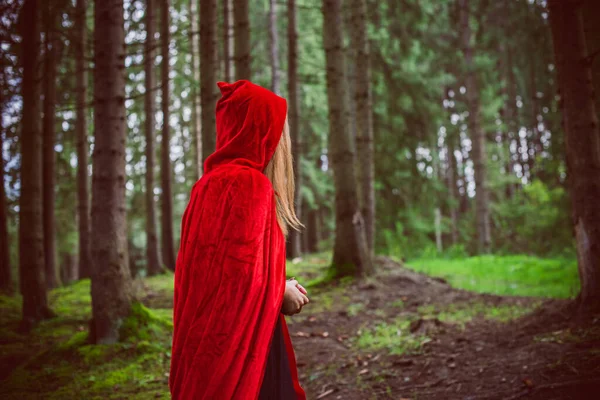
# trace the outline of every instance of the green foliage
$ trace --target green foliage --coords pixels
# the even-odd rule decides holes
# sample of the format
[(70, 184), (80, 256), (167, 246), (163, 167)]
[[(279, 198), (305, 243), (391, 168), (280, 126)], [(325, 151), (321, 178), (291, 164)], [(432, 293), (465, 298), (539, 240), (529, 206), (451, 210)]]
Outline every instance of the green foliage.
[(408, 263), (406, 267), (434, 276), (446, 279), (452, 286), (477, 292), (504, 295), (569, 298), (576, 296), (579, 290), (579, 282), (576, 261), (570, 258), (543, 259), (524, 255), (500, 256), (488, 255), (466, 258), (445, 259), (441, 258), (419, 259), (413, 260)]
[(496, 227), (495, 236), (496, 246), (499, 250), (537, 254), (572, 254), (574, 250), (573, 240), (568, 213), (569, 206), (567, 196), (563, 187), (551, 187), (539, 180), (535, 180), (516, 193), (512, 198), (493, 204), (492, 209), (492, 218)]

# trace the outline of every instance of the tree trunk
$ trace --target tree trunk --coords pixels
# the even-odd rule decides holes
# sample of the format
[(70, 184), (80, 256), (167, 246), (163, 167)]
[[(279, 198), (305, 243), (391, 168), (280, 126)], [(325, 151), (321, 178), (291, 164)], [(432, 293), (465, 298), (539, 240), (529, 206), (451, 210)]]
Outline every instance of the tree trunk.
[(600, 133), (594, 101), (594, 89), (592, 85), (591, 64), (585, 61), (587, 52), (583, 29), (580, 3), (573, 0), (550, 0), (548, 4), (550, 12), (550, 22), (554, 44), (559, 82), (563, 98), (565, 115), (567, 164), (572, 205), (572, 215), (577, 245), (578, 264), (581, 286), (579, 298), (581, 312), (600, 310), (600, 209), (597, 202), (600, 197)]
[(473, 50), (470, 43), (471, 39), (471, 31), (469, 23), (470, 14), (469, 5), (469, 0), (459, 0), (460, 12), (462, 50), (465, 58), (466, 78), (466, 94), (469, 111), (469, 116), (468, 123), (473, 145), (473, 154), (475, 175), (476, 193), (476, 219), (478, 238), (478, 249), (479, 253), (486, 253), (490, 251), (491, 240), (488, 201), (487, 175), (486, 168), (486, 146), (485, 133), (481, 125), (481, 120), (479, 98), (479, 91), (473, 57)]
[(306, 230), (307, 242), (307, 251), (310, 253), (315, 253), (318, 251), (319, 231), (318, 209), (312, 209), (308, 211), (307, 220), (307, 226)]
[[(517, 155), (518, 153), (518, 124), (517, 120), (518, 110), (516, 104), (516, 83), (513, 69), (512, 48), (507, 43), (506, 58), (507, 56), (506, 67), (507, 102), (505, 106), (505, 116), (507, 127), (507, 161), (506, 165), (507, 173), (511, 177), (514, 173), (514, 164), (512, 151), (511, 149), (512, 143), (516, 141), (517, 149)], [(514, 194), (515, 190), (514, 184), (509, 182), (506, 191), (507, 198), (512, 198)]]
[(445, 98), (448, 103), (448, 116), (446, 126), (446, 139), (447, 149), (448, 167), (446, 180), (450, 199), (448, 208), (451, 222), (451, 239), (452, 245), (457, 245), (459, 238), (458, 224), (459, 214), (459, 207), (458, 178), (458, 170), (457, 161), (455, 155), (455, 151), (457, 148), (456, 140), (459, 133), (458, 129), (453, 129), (450, 120), (452, 113), (452, 109), (449, 104), (452, 100), (449, 94), (449, 88), (446, 88), (446, 93)]
[(92, 263), (90, 251), (90, 206), (88, 172), (88, 149), (87, 122), (86, 110), (87, 92), (86, 53), (86, 39), (87, 35), (86, 20), (87, 0), (77, 0), (74, 26), (76, 39), (74, 41), (75, 48), (76, 78), (76, 117), (75, 128), (77, 144), (77, 157), (78, 161), (77, 170), (79, 238), (79, 279), (89, 278)]
[(232, 61), (233, 47), (232, 10), (231, 0), (223, 0), (223, 59), (225, 68), (224, 69), (224, 80), (229, 83), (233, 78), (233, 68)]
[(200, 66), (201, 88), (202, 135), (202, 148), (204, 160), (215, 151), (216, 139), (215, 112), (216, 103), (218, 95), (216, 86), (217, 48), (217, 15), (216, 0), (200, 0)]
[(361, 211), (364, 218), (367, 244), (372, 254), (374, 247), (375, 217), (374, 161), (373, 156), (373, 122), (370, 68), (370, 52), (367, 31), (367, 6), (365, 0), (352, 0), (350, 6), (352, 11), (351, 18), (351, 34), (355, 67), (355, 96), (357, 131), (358, 180), (361, 187), (360, 194), (362, 198), (361, 205)]
[(95, 100), (94, 115), (94, 130), (95, 134), (93, 164), (92, 191), (92, 286), (91, 290), (93, 319), (90, 332), (93, 343), (108, 344), (117, 342), (119, 338), (119, 328), (131, 309), (132, 294), (128, 255), (126, 218), (125, 173), (126, 124), (125, 117), (125, 58), (123, 0), (96, 0), (94, 14), (94, 96)]
[(23, 320), (20, 327), (22, 331), (27, 331), (39, 321), (51, 315), (48, 305), (44, 271), (43, 213), (42, 176), (42, 139), (40, 121), (40, 93), (38, 68), (40, 49), (39, 4), (38, 0), (25, 0), (21, 10), (21, 20), (23, 28), (21, 49), (23, 49), (22, 58), (23, 73), (22, 78), (22, 116), (21, 149), (22, 153), (21, 164), (21, 188), (19, 226), (20, 291), (23, 297), (22, 309), (23, 313)]
[(454, 152), (456, 148), (454, 140), (448, 143), (448, 178), (447, 176), (450, 199), (449, 211), (451, 222), (451, 241), (453, 245), (457, 245), (459, 241), (459, 231), (458, 227), (459, 215), (459, 207), (460, 197), (458, 191), (458, 175), (456, 158)]
[[(302, 184), (301, 171), (302, 143), (300, 139), (299, 116), (298, 83), (298, 41), (296, 11), (296, 0), (288, 0), (287, 8), (288, 26), (288, 113), (288, 118), (294, 162), (295, 194), (295, 208), (298, 218), (302, 220), (302, 202), (300, 189)], [(295, 230), (291, 230), (289, 237), (289, 241), (288, 254), (289, 258), (295, 258), (301, 256), (301, 233)]]
[(539, 113), (539, 109), (537, 93), (537, 86), (536, 77), (538, 69), (536, 69), (536, 58), (534, 55), (534, 49), (531, 49), (529, 64), (530, 63), (531, 98), (531, 122), (532, 126), (531, 131), (531, 136), (528, 141), (528, 160), (527, 162), (530, 175), (529, 178), (531, 182), (535, 177), (535, 172), (534, 168), (537, 155), (541, 152), (541, 140), (538, 125), (537, 117)]
[(57, 66), (57, 47), (55, 19), (56, 11), (56, 5), (52, 6), (50, 1), (44, 4), (45, 44), (44, 77), (43, 81), (44, 85), (43, 145), (43, 210), (45, 273), (47, 290), (58, 286), (58, 279), (56, 267), (55, 208), (55, 190), (56, 186), (55, 167), (55, 113)]
[(197, 0), (189, 0), (188, 7), (191, 23), (191, 27), (188, 38), (191, 52), (191, 65), (193, 85), (191, 90), (192, 104), (191, 129), (190, 132), (195, 149), (195, 167), (196, 165), (195, 178), (198, 179), (202, 174), (202, 149), (201, 126), (200, 91), (198, 89), (200, 82), (198, 59), (200, 53), (199, 48), (200, 40), (195, 40), (199, 33), (198, 6)]
[(279, 61), (278, 36), (277, 27), (277, 9), (276, 0), (269, 0), (269, 34), (270, 56), (270, 61), (272, 73), (271, 90), (275, 93), (280, 95), (280, 84)]
[[(10, 260), (9, 243), (9, 239), (7, 227), (7, 209), (4, 176), (4, 160), (3, 155), (0, 151), (0, 291), (5, 292), (11, 292), (13, 288), (12, 273), (12, 269)], [(0, 149), (3, 149), (3, 136), (4, 132), (2, 119), (0, 119)], [(0, 104), (2, 104), (2, 98), (0, 98)], [(2, 96), (1, 91), (0, 96)]]
[(251, 79), (251, 67), (250, 44), (249, 7), (249, 0), (236, 0), (233, 10), (234, 17), (235, 39), (235, 64), (236, 80), (245, 79)]
[(598, 118), (600, 118), (600, 24), (598, 24), (598, 15), (600, 15), (600, 2), (596, 0), (584, 0), (583, 5), (584, 33), (585, 31), (586, 42), (588, 53), (591, 59), (592, 79), (595, 91), (595, 105)]
[(162, 253), (163, 261), (166, 267), (174, 271), (175, 267), (175, 252), (173, 240), (173, 223), (172, 200), (172, 191), (171, 187), (172, 179), (172, 171), (170, 159), (170, 127), (169, 123), (170, 115), (169, 108), (170, 104), (169, 63), (170, 58), (169, 51), (170, 38), (169, 29), (169, 0), (162, 0), (161, 15), (161, 36), (162, 60), (161, 64), (162, 86), (162, 116), (163, 122), (162, 126), (161, 175), (162, 192), (161, 192), (162, 224)]
[(334, 178), (335, 193), (335, 208), (336, 228), (332, 267), (335, 276), (356, 275), (366, 275), (373, 271), (365, 234), (364, 222), (359, 208), (357, 182), (354, 170), (355, 160), (355, 149), (349, 129), (348, 110), (348, 93), (343, 45), (341, 13), (341, 0), (323, 0), (323, 36), (326, 59), (326, 71), (329, 118), (329, 151)]
[(146, 188), (145, 192), (146, 202), (146, 228), (147, 244), (146, 251), (147, 271), (150, 276), (158, 274), (162, 272), (162, 265), (160, 260), (156, 224), (154, 193), (154, 165), (155, 149), (154, 145), (155, 131), (155, 93), (151, 88), (155, 87), (154, 70), (155, 54), (154, 50), (155, 46), (155, 26), (156, 22), (154, 10), (154, 0), (146, 0), (147, 4), (145, 22), (146, 29), (145, 58), (144, 62), (145, 68), (145, 84), (146, 90), (144, 95), (145, 105), (146, 170), (145, 177)]

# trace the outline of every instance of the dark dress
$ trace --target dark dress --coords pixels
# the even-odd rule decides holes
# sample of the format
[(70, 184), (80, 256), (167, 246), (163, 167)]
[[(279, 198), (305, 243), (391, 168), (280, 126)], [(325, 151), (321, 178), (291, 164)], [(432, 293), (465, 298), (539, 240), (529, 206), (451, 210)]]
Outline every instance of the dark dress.
[(259, 396), (259, 400), (295, 400), (297, 397), (294, 387), (290, 366), (283, 335), (281, 322), (278, 318), (275, 329), (267, 361), (264, 377)]

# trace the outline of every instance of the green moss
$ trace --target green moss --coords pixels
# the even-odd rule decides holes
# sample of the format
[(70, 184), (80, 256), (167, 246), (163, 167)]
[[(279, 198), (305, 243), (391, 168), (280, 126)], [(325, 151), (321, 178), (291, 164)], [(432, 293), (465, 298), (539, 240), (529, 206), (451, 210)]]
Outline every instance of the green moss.
[(348, 306), (347, 311), (348, 315), (351, 317), (355, 317), (365, 309), (365, 305), (362, 303), (353, 303)]
[(131, 341), (142, 340), (148, 340), (159, 337), (164, 335), (164, 330), (172, 330), (173, 326), (171, 321), (160, 317), (155, 314), (149, 309), (139, 302), (134, 302), (131, 307), (130, 315), (125, 319), (120, 329), (120, 340), (123, 341), (127, 340)]
[(66, 341), (60, 344), (59, 347), (60, 350), (68, 350), (76, 348), (82, 346), (88, 342), (88, 338), (89, 336), (87, 331), (81, 331), (74, 334)]
[(49, 294), (49, 302), (50, 306), (57, 315), (62, 316), (67, 316), (72, 319), (76, 319), (87, 320), (91, 314), (91, 306), (90, 283), (90, 279), (85, 279), (69, 285), (55, 289)]
[(174, 288), (174, 274), (170, 270), (166, 270), (163, 274), (145, 278), (144, 281), (144, 285), (150, 290), (156, 292), (166, 292), (172, 295)]

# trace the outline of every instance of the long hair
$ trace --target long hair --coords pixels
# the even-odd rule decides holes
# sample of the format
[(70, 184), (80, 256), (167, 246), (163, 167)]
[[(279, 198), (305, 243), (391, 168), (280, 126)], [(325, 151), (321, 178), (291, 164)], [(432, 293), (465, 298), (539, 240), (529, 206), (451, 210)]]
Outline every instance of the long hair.
[(283, 234), (287, 236), (289, 227), (298, 231), (303, 226), (296, 215), (294, 203), (295, 195), (295, 184), (291, 143), (288, 121), (286, 117), (281, 138), (272, 158), (265, 169), (265, 174), (272, 183), (276, 197), (276, 209), (278, 222)]

